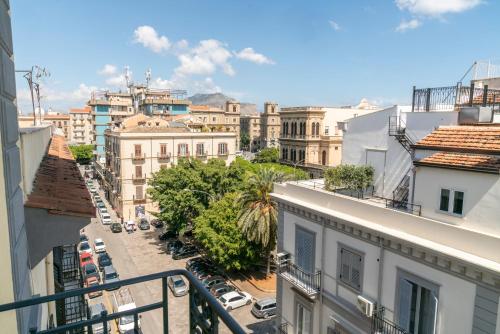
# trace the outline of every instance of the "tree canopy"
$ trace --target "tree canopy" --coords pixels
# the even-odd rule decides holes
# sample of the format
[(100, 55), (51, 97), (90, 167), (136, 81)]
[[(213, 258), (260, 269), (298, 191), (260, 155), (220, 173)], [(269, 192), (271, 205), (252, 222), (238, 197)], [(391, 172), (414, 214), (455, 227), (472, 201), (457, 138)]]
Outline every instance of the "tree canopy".
[(237, 202), (237, 193), (228, 193), (220, 200), (211, 203), (209, 207), (195, 219), (195, 225), (194, 234), (195, 238), (204, 248), (208, 256), (217, 264), (223, 267), (227, 270), (243, 270), (253, 265), (260, 257), (261, 251), (259, 245), (249, 241), (239, 228), (237, 224), (237, 216), (240, 208)]
[(279, 150), (276, 148), (265, 148), (256, 153), (255, 157), (252, 162), (263, 163), (277, 163), (279, 160)]
[(69, 147), (77, 163), (84, 164), (89, 164), (93, 157), (93, 153), (94, 147), (93, 145), (71, 145)]
[(250, 139), (249, 135), (246, 133), (241, 133), (240, 138), (241, 147), (247, 149), (247, 150), (249, 149)]
[(362, 190), (373, 184), (373, 180), (374, 170), (372, 166), (363, 166), (349, 165), (340, 165), (329, 169), (325, 171), (325, 189), (332, 190), (336, 188), (345, 188), (351, 190)]

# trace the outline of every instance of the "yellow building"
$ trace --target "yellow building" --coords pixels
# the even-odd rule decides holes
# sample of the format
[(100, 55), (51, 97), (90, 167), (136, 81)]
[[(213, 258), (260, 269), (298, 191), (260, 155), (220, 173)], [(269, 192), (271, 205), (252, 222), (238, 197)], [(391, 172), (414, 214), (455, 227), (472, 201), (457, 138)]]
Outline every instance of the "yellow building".
[(93, 137), (93, 132), (91, 108), (87, 106), (82, 109), (72, 108), (69, 113), (70, 119), (70, 138), (69, 140), (71, 144), (82, 145), (88, 145), (92, 143)]
[(253, 152), (258, 151), (261, 147), (261, 117), (260, 113), (251, 113), (253, 114), (241, 115), (240, 119), (240, 123), (241, 133), (248, 135), (249, 139), (249, 146), (245, 148)]

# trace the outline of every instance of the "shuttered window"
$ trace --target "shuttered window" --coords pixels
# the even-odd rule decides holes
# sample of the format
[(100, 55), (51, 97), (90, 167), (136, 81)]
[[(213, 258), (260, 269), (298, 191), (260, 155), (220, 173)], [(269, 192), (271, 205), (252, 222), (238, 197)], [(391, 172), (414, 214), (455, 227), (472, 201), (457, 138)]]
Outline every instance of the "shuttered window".
[(162, 144), (164, 143), (160, 144), (160, 152), (162, 156), (166, 156), (167, 152), (167, 144)]
[(139, 166), (135, 166), (135, 176), (136, 178), (140, 178), (142, 175), (142, 166), (138, 165)]
[(297, 227), (295, 237), (295, 250), (296, 264), (305, 271), (310, 273), (314, 273), (315, 247), (315, 237), (314, 233), (308, 231), (302, 228)]
[(134, 152), (136, 157), (140, 157), (142, 154), (142, 149), (140, 144), (136, 144), (135, 146), (134, 144)]
[(142, 200), (144, 198), (143, 191), (143, 186), (136, 186), (136, 192), (135, 199), (138, 200)]
[(357, 291), (361, 291), (362, 278), (363, 268), (363, 256), (360, 254), (352, 250), (345, 247), (340, 247), (340, 260), (339, 277), (340, 281), (355, 289)]

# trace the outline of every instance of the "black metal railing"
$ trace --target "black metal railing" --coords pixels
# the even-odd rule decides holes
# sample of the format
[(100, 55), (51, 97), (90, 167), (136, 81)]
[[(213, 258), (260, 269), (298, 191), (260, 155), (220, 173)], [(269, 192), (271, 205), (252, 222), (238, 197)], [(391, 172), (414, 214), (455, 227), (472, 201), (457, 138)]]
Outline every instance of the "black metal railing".
[(281, 323), (278, 327), (278, 334), (288, 334), (288, 323), (284, 322), (285, 323)]
[(388, 320), (384, 318), (384, 309), (383, 307), (375, 311), (371, 318), (371, 334), (409, 334), (409, 332), (399, 326)]
[(460, 107), (465, 106), (472, 106), (476, 105), (481, 106), (490, 106), (497, 110), (500, 106), (500, 90), (488, 89), (487, 85), (482, 88), (476, 88), (473, 84), (469, 87), (458, 84), (454, 86), (429, 88), (417, 89), (413, 87), (412, 111), (416, 112), (429, 111), (443, 111), (456, 110)]
[(68, 323), (46, 330), (38, 330), (38, 328), (31, 328), (29, 334), (50, 334), (71, 332), (87, 329), (90, 333), (92, 325), (102, 323), (105, 334), (108, 329), (108, 321), (115, 320), (125, 316), (134, 316), (135, 331), (139, 331), (139, 315), (149, 311), (162, 308), (163, 314), (163, 334), (169, 333), (168, 303), (168, 295), (167, 278), (176, 275), (183, 275), (189, 282), (189, 313), (190, 333), (218, 333), (219, 317), (232, 333), (245, 334), (242, 328), (198, 280), (189, 271), (182, 269), (168, 271), (152, 274), (86, 288), (72, 290), (41, 297), (0, 305), (0, 312), (5, 312), (33, 306), (82, 295), (97, 291), (110, 290), (134, 284), (142, 283), (162, 279), (162, 300), (125, 311), (111, 313), (103, 312), (100, 317)]
[(321, 289), (321, 271), (317, 271), (313, 273), (306, 271), (297, 265), (288, 260), (278, 266), (278, 271), (279, 275), (291, 283), (298, 288), (301, 289), (310, 295), (314, 295), (319, 293)]
[(410, 168), (404, 175), (404, 176), (400, 182), (393, 191), (393, 200), (396, 201), (403, 201), (403, 202), (408, 200), (409, 193), (410, 179)]
[(390, 208), (402, 211), (416, 215), (420, 216), (421, 214), (421, 205), (411, 203), (407, 201), (402, 201), (391, 199), (389, 199), (385, 198), (386, 206), (386, 208)]

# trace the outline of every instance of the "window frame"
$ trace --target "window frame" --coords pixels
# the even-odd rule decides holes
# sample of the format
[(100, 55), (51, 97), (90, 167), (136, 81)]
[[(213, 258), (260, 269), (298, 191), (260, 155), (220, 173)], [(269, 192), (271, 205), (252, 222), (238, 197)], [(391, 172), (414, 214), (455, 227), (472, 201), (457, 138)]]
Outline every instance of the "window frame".
[[(466, 194), (467, 192), (463, 189), (447, 187), (443, 187), (439, 186), (438, 203), (437, 212), (450, 215), (457, 217), (463, 217), (464, 215), (466, 200)], [(441, 208), (442, 190), (448, 190), (449, 192), (447, 210), (442, 210)], [(457, 213), (453, 210), (455, 210), (455, 200), (457, 193), (462, 193), (462, 208), (461, 213)]]
[[(362, 293), (363, 289), (364, 273), (365, 257), (365, 253), (359, 250), (342, 243), (338, 241), (337, 246), (337, 273), (336, 277), (338, 281), (341, 285), (358, 294)], [(351, 281), (345, 280), (341, 277), (343, 261), (342, 260), (343, 250), (360, 257), (359, 280), (359, 285), (357, 288)], [(352, 267), (350, 264), (349, 269), (351, 273)]]

